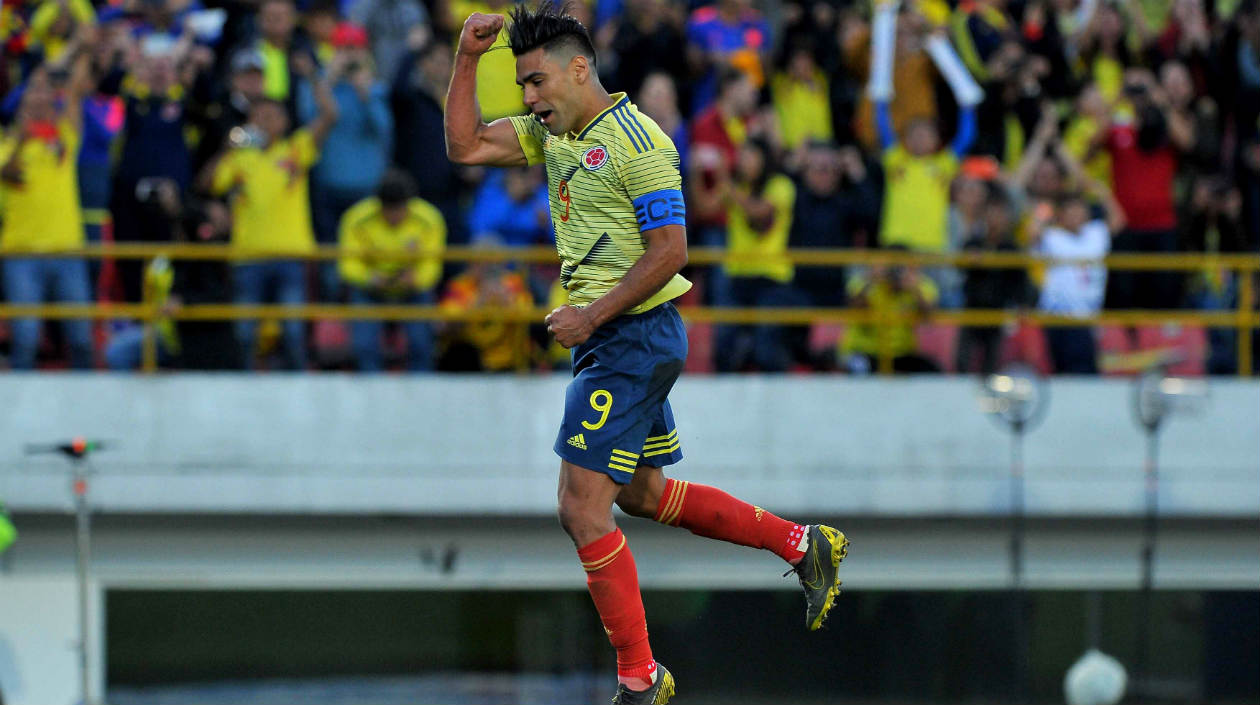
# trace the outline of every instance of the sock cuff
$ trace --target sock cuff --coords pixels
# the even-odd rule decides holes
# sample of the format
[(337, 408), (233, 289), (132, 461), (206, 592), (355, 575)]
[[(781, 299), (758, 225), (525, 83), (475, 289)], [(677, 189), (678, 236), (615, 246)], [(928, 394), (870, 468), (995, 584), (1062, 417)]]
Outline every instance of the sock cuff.
[(658, 676), (658, 669), (657, 662), (649, 655), (647, 661), (642, 663), (628, 664), (624, 664), (619, 663), (617, 669), (619, 678), (637, 678), (646, 681), (649, 685), (654, 684)]
[(577, 552), (583, 568), (587, 573), (599, 570), (613, 562), (626, 547), (626, 539), (619, 528), (583, 547), (578, 548)]
[(684, 503), (689, 486), (689, 482), (667, 479), (666, 486), (653, 519), (660, 523), (676, 527), (681, 518)]

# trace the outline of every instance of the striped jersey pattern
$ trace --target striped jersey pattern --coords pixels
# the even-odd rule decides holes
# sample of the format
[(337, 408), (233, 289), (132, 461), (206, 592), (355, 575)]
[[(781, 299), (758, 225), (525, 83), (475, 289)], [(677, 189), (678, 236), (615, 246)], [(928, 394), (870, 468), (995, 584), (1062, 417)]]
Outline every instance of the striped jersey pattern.
[[(624, 93), (612, 94), (613, 103), (579, 132), (554, 137), (532, 116), (509, 117), (530, 165), (545, 163), (548, 178), (550, 209), (561, 263), (561, 283), (568, 292), (570, 304), (581, 306), (593, 302), (616, 285), (645, 252), (645, 242), (640, 229), (666, 218), (680, 222), (686, 213), (682, 198), (679, 156), (674, 144), (652, 119), (640, 113)], [(641, 313), (685, 293), (692, 284), (677, 273), (661, 290), (627, 313)]]

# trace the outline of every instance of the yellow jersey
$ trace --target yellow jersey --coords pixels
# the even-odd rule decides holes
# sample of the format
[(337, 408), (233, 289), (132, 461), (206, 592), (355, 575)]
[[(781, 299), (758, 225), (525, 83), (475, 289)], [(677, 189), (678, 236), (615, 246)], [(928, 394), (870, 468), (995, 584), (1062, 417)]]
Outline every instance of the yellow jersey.
[(310, 132), (300, 128), (286, 139), (277, 141), (264, 148), (245, 147), (232, 150), (217, 165), (213, 175), (212, 190), (217, 196), (238, 189), (232, 203), (232, 244), (239, 249), (269, 254), (299, 254), (313, 251), (315, 244), (311, 223), (309, 196), (309, 170), (318, 158), (318, 151)]
[[(873, 283), (867, 293), (867, 307), (879, 316), (904, 315), (912, 314), (917, 308), (920, 296), (930, 304), (934, 304), (940, 296), (935, 285), (927, 276), (920, 276), (916, 285), (918, 292), (906, 290), (896, 291), (885, 281)], [(839, 345), (841, 354), (860, 353), (877, 357), (881, 352), (881, 328), (878, 323), (868, 324), (849, 325)], [(917, 350), (916, 321), (903, 319), (882, 329), (882, 334), (887, 336), (888, 352), (895, 357), (910, 354)], [(850, 297), (855, 297), (866, 285), (870, 275), (862, 274), (851, 278), (848, 283), (847, 290)]]
[[(532, 116), (510, 117), (529, 165), (546, 162), (551, 214), (561, 266), (561, 281), (572, 305), (583, 306), (593, 302), (614, 287), (645, 252), (644, 231), (672, 224), (685, 225), (685, 209), (681, 188), (678, 152), (669, 137), (648, 117), (641, 114), (623, 93), (612, 94), (613, 103), (579, 132), (554, 137)], [(692, 284), (677, 273), (663, 288), (627, 313), (643, 313), (688, 291)]]
[(0, 227), (0, 249), (11, 251), (55, 251), (79, 248), (85, 244), (85, 233), (82, 219), (77, 178), (77, 160), (81, 139), (78, 128), (65, 119), (56, 124), (56, 136), (29, 138), (23, 143), (17, 135), (10, 136), (0, 143), (0, 164), (6, 164), (16, 149), (20, 149), (18, 157), (24, 183), (4, 185), (3, 223)]
[(809, 140), (830, 141), (833, 137), (833, 131), (828, 82), (824, 71), (816, 70), (811, 82), (802, 82), (785, 73), (776, 73), (771, 82), (771, 94), (785, 149), (794, 149)]
[(948, 214), (950, 185), (959, 168), (959, 162), (952, 149), (946, 148), (935, 154), (917, 158), (899, 144), (885, 151), (883, 158), (886, 187), (883, 206), (880, 242), (881, 246), (902, 245), (913, 251), (939, 253), (945, 252), (948, 246)]
[(410, 266), (415, 287), (420, 290), (433, 289), (442, 275), (442, 261), (440, 256), (428, 256), (411, 263), (401, 260), (378, 257), (382, 253), (414, 252), (418, 251), (439, 252), (445, 247), (447, 230), (443, 216), (434, 206), (419, 198), (413, 198), (407, 204), (407, 214), (397, 226), (391, 226), (382, 215), (380, 200), (371, 196), (352, 206), (341, 218), (339, 239), (341, 248), (350, 253), (339, 260), (339, 271), (343, 280), (351, 284), (361, 286), (369, 284), (374, 274), (389, 278)]
[(794, 278), (794, 266), (786, 254), (793, 217), (796, 189), (790, 178), (780, 173), (768, 178), (762, 197), (772, 204), (774, 209), (774, 220), (765, 231), (757, 231), (748, 222), (742, 209), (734, 207), (728, 209), (728, 253), (738, 257), (727, 262), (723, 267), (729, 276), (748, 277), (765, 277), (781, 283), (788, 283)]

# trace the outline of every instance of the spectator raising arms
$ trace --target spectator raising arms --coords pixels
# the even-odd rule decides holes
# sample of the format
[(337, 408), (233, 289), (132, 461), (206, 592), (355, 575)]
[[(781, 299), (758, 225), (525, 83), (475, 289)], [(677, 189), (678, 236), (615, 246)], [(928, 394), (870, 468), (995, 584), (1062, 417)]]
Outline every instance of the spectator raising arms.
[[(1088, 177), (1077, 163), (1060, 150), (1060, 157), (1087, 191), (1071, 191), (1061, 197), (1053, 211), (1043, 211), (1034, 215), (1032, 230), (1036, 252), (1048, 257), (1063, 259), (1100, 259), (1110, 251), (1112, 235), (1125, 227), (1125, 216), (1121, 207), (1105, 185)], [(1073, 317), (1089, 317), (1097, 314), (1102, 306), (1107, 276), (1106, 268), (1099, 262), (1055, 264), (1047, 270), (1038, 307), (1044, 312)], [(1057, 373), (1096, 374), (1098, 370), (1096, 345), (1093, 329), (1086, 327), (1051, 327), (1046, 332), (1050, 355)], [(1092, 219), (1089, 196), (1098, 199), (1104, 210), (1107, 219)]]
[[(1132, 106), (1131, 117), (1113, 123), (1103, 135), (1104, 145), (1111, 155), (1116, 199), (1123, 209), (1129, 228), (1115, 238), (1116, 252), (1173, 252), (1177, 250), (1176, 213), (1173, 189), (1180, 153), (1193, 148), (1195, 124), (1171, 102), (1148, 70), (1131, 70), (1125, 75), (1124, 92)], [(1138, 308), (1171, 309), (1180, 305), (1183, 279), (1179, 272), (1125, 272), (1117, 272), (1108, 283), (1107, 307), (1122, 309)]]
[(885, 192), (880, 244), (884, 246), (900, 245), (913, 251), (938, 253), (946, 251), (948, 244), (948, 210), (950, 185), (959, 167), (959, 161), (974, 137), (974, 109), (962, 109), (959, 130), (947, 149), (941, 149), (938, 128), (933, 120), (922, 118), (911, 121), (906, 130), (904, 146), (898, 143), (888, 103), (881, 101), (876, 104), (876, 109), (885, 175)]
[[(46, 253), (83, 247), (85, 238), (76, 179), (76, 165), (82, 137), (82, 101), (90, 86), (88, 58), (68, 51), (51, 67), (37, 69), (28, 80), (14, 125), (0, 145), (0, 179), (4, 183), (3, 222), (0, 226), (0, 250), (11, 256), (3, 257), (5, 301), (16, 304), (40, 304), (51, 293), (52, 300), (68, 303), (88, 303), (92, 299), (86, 260), (75, 258), (20, 257), (20, 253)], [(34, 368), (39, 340), (39, 319), (16, 319), (11, 326), (11, 367), (27, 371)], [(94, 361), (89, 320), (67, 320), (62, 323), (73, 368), (89, 369)]]
[[(189, 92), (197, 74), (209, 66), (204, 58), (195, 59), (187, 48), (154, 43), (143, 48), (134, 68), (122, 83), (122, 92), (126, 102), (126, 120), (122, 135), (122, 152), (116, 168), (111, 204), (117, 240), (148, 242), (171, 241), (169, 221), (158, 198), (159, 189), (173, 186), (178, 194), (185, 193), (192, 180), (192, 154), (184, 135), (190, 122), (187, 107)], [(121, 270), (125, 295), (129, 301), (139, 301), (141, 296), (142, 262), (122, 262)]]
[[(275, 291), (278, 303), (299, 304), (306, 302), (305, 262), (281, 256), (310, 253), (315, 243), (311, 224), (308, 175), (319, 155), (319, 150), (339, 116), (327, 76), (316, 79), (315, 94), (320, 111), (314, 120), (289, 135), (290, 118), (284, 103), (273, 99), (258, 100), (251, 108), (248, 125), (230, 133), (227, 148), (203, 172), (203, 180), (214, 194), (232, 194), (232, 245), (242, 252), (259, 254), (256, 260), (244, 262), (234, 268), (234, 301), (239, 304), (261, 304), (269, 291)], [(285, 322), (286, 362), (289, 369), (305, 369), (306, 360), (303, 322), (293, 320)], [(257, 325), (256, 321), (239, 321), (237, 335), (243, 366), (253, 368)], [(300, 74), (313, 78), (316, 72), (309, 57), (297, 63)]]
[[(340, 218), (352, 205), (370, 196), (379, 183), (389, 163), (393, 128), (386, 86), (376, 78), (366, 31), (344, 22), (334, 30), (331, 41), (333, 52), (324, 69), (337, 105), (338, 118), (323, 146), (319, 160), (311, 171), (312, 217), (316, 239), (321, 245), (337, 242)], [(300, 81), (298, 89), (298, 118), (303, 121), (314, 120), (320, 111), (313, 88), (308, 81)], [(334, 267), (321, 265), (319, 281), (320, 299), (336, 301), (338, 282)]]

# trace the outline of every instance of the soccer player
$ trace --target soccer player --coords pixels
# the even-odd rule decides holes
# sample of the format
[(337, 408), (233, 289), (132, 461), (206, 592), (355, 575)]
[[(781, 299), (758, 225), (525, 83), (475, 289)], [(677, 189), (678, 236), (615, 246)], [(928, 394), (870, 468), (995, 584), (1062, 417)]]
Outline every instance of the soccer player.
[(475, 93), (478, 58), (492, 46), (504, 23), (503, 16), (473, 13), (463, 26), (447, 100), (445, 129), (449, 157), (458, 163), (509, 166), (545, 163), (549, 182), (550, 206), (569, 304), (554, 309), (545, 320), (558, 343), (572, 350), (573, 371), (555, 451), (561, 458), (558, 498), (560, 522), (575, 544), (592, 598), (617, 657), (619, 685), (614, 704), (665, 704), (676, 690), (673, 676), (652, 657), (634, 560), (610, 510), (615, 503), (628, 514), (687, 529), (696, 534), (773, 552), (792, 565), (806, 593), (808, 629), (818, 629), (839, 591), (838, 567), (848, 548), (844, 534), (828, 526), (795, 524), (714, 488), (665, 478), (661, 469), (682, 459), (680, 442), (667, 396), (682, 369), (687, 350), (686, 331), (671, 301), (691, 286), (678, 272), (687, 261), (684, 205), (677, 152), (671, 140), (622, 93), (608, 94), (597, 77), (595, 52), (585, 26), (546, 0), (536, 10), (520, 4), (511, 13), (509, 40), (529, 114), (483, 124)]

